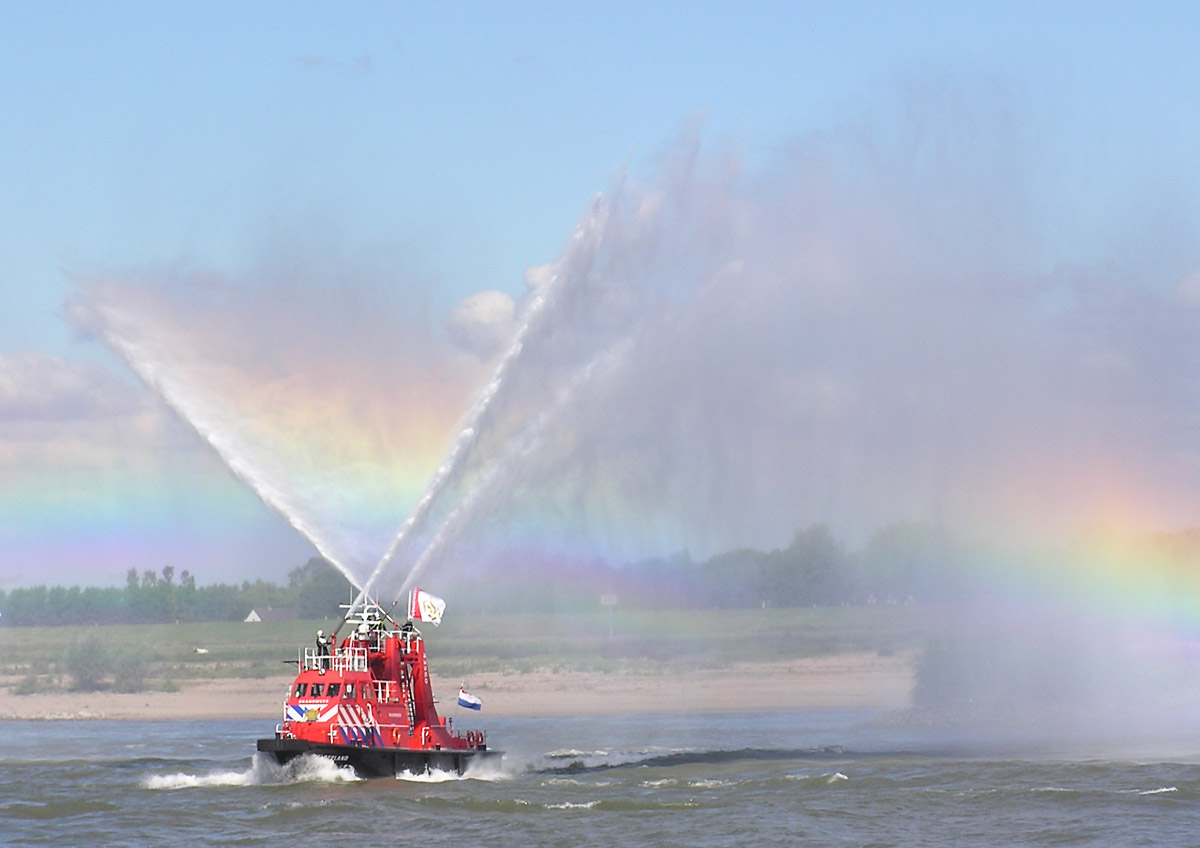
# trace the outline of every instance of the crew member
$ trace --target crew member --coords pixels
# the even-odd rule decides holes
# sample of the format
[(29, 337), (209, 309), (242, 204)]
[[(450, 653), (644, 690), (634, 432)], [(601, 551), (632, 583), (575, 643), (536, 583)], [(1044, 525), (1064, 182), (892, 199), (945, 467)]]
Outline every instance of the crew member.
[(318, 658), (318, 668), (324, 669), (328, 667), (328, 658), (330, 655), (330, 640), (324, 635), (323, 630), (318, 629), (316, 633), (316, 651)]

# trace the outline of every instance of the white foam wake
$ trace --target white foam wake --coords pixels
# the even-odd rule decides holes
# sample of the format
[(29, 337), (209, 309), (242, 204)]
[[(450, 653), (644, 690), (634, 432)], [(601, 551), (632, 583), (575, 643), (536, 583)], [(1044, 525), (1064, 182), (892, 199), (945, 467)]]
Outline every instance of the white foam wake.
[(312, 782), (348, 782), (360, 779), (350, 766), (338, 766), (332, 759), (310, 755), (301, 756), (282, 767), (266, 756), (256, 754), (249, 769), (239, 771), (216, 771), (205, 774), (178, 773), (148, 776), (141, 782), (144, 788), (154, 790), (174, 790), (190, 788), (221, 787)]

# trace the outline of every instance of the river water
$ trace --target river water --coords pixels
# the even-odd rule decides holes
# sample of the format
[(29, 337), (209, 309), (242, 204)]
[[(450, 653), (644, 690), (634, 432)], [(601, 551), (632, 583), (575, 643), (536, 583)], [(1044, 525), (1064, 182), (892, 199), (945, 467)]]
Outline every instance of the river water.
[(1200, 844), (1200, 740), (1115, 747), (1082, 739), (1000, 740), (889, 726), (871, 714), (844, 710), (742, 714), (482, 720), (493, 746), (507, 751), (502, 767), (488, 774), (363, 781), (323, 760), (302, 761), (282, 770), (253, 753), (255, 739), (274, 730), (270, 722), (4, 722), (0, 724), (0, 845), (73, 846), (215, 845), (360, 846), (408, 845), (587, 846), (1015, 846), (1106, 845), (1176, 846)]

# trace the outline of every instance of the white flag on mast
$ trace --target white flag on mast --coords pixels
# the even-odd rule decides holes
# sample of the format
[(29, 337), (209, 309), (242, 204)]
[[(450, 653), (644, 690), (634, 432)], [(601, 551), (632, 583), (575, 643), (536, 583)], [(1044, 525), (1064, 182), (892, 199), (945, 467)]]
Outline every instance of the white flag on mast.
[(439, 625), (447, 603), (442, 599), (414, 587), (411, 595), (409, 616), (413, 619), (430, 622), (436, 626)]

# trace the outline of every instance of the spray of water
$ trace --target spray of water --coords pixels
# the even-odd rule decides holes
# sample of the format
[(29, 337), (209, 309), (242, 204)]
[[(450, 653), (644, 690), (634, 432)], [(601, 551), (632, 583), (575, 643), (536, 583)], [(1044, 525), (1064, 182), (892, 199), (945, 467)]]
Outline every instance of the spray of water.
[(200, 401), (164, 358), (135, 340), (139, 337), (129, 318), (118, 309), (106, 304), (95, 304), (94, 311), (104, 342), (124, 360), (134, 373), (204, 440), (214, 449), (235, 476), (251, 489), (265, 504), (280, 515), (333, 565), (352, 582), (356, 579), (351, 567), (338, 553), (339, 543), (328, 536), (309, 516), (310, 509), (295, 492), (274, 481), (289, 479), (285, 469), (273, 467), (279, 462), (273, 455), (255, 452), (232, 417), (222, 415), (213, 407)]
[(630, 339), (625, 339), (600, 354), (582, 368), (563, 386), (556, 391), (551, 402), (544, 408), (518, 433), (506, 440), (503, 451), (475, 481), (471, 488), (462, 496), (408, 572), (396, 595), (397, 599), (414, 586), (418, 579), (478, 516), (481, 510), (494, 503), (504, 484), (512, 480), (522, 466), (536, 457), (548, 432), (577, 401), (582, 391), (594, 380), (615, 368), (630, 346)]
[(357, 606), (374, 591), (375, 585), (397, 553), (413, 533), (420, 531), (441, 497), (458, 479), (482, 430), (487, 427), (492, 410), (509, 382), (511, 373), (519, 363), (528, 338), (539, 331), (546, 321), (559, 288), (585, 276), (596, 252), (606, 216), (606, 207), (598, 197), (587, 217), (574, 232), (568, 249), (555, 272), (535, 292), (525, 311), (523, 319), (512, 342), (500, 361), (491, 379), (476, 399), (445, 459), (429, 483), (413, 511), (405, 521), (392, 542), (362, 586), (353, 606)]

